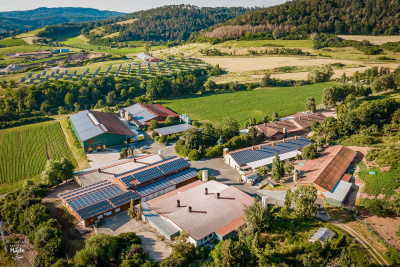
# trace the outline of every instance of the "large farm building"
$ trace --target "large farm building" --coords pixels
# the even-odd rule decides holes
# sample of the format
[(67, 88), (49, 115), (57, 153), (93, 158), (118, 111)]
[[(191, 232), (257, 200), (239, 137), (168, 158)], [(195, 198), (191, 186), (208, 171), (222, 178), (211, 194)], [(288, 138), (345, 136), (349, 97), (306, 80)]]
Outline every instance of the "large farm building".
[(179, 115), (166, 108), (159, 104), (151, 105), (142, 103), (138, 103), (131, 106), (124, 108), (120, 109), (120, 116), (131, 122), (140, 128), (145, 127), (143, 126), (149, 125), (151, 120), (155, 120), (159, 122), (164, 122), (169, 115), (176, 119), (179, 119)]
[(79, 142), (82, 146), (85, 152), (90, 152), (96, 150), (102, 150), (103, 148), (126, 144), (131, 138), (135, 137), (135, 133), (120, 120), (115, 114), (95, 111), (90, 111), (86, 110), (71, 116), (71, 125)]
[(59, 195), (59, 197), (64, 205), (84, 226), (88, 226), (128, 209), (130, 205), (131, 199), (136, 204), (159, 196), (188, 184), (198, 179), (196, 171), (190, 168), (190, 164), (185, 160), (176, 156), (163, 159), (158, 154), (151, 154), (126, 160), (100, 168), (79, 173), (75, 178), (79, 184), (84, 186)]

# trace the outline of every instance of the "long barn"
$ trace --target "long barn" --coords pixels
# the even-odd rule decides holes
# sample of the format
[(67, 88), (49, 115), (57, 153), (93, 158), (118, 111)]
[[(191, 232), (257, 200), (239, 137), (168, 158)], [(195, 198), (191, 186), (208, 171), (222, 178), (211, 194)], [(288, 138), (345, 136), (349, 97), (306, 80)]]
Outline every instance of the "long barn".
[(119, 119), (115, 114), (102, 112), (85, 110), (70, 117), (71, 121), (71, 126), (79, 142), (82, 146), (85, 152), (90, 152), (98, 150), (102, 150), (108, 147), (122, 145), (130, 141), (134, 137), (136, 136), (134, 132)]

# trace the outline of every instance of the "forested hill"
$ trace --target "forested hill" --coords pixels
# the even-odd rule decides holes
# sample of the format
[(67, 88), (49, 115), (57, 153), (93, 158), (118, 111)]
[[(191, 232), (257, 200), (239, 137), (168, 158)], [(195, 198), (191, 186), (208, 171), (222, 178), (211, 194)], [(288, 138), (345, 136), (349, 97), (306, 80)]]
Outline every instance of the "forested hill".
[(209, 27), (218, 23), (221, 23), (255, 9), (239, 7), (225, 8), (227, 7), (210, 8), (206, 7), (202, 8), (190, 5), (170, 5), (137, 12), (124, 16), (124, 20), (134, 19), (138, 19), (133, 22), (128, 24), (120, 23), (113, 23), (102, 25), (103, 31), (103, 35), (119, 32), (119, 35), (108, 38), (100, 38), (93, 33), (89, 35), (90, 28), (85, 28), (84, 33), (90, 38), (91, 43), (104, 44), (117, 41), (129, 41), (136, 40), (161, 41), (186, 40), (192, 32), (198, 31)]
[(202, 37), (231, 38), (239, 37), (243, 35), (247, 32), (255, 34), (265, 33), (269, 33), (273, 34), (275, 38), (283, 37), (296, 38), (302, 37), (314, 32), (324, 32), (337, 34), (370, 35), (395, 35), (399, 34), (400, 22), (400, 0), (297, 0), (283, 4), (254, 11), (233, 19), (222, 24), (212, 27), (206, 31), (201, 32), (198, 36)]
[(97, 9), (87, 8), (72, 8), (74, 7), (47, 8), (43, 7), (31, 10), (21, 11), (0, 12), (0, 32), (5, 31), (12, 31), (16, 29), (23, 31), (26, 29), (31, 30), (48, 25), (54, 25), (62, 23), (77, 23), (97, 20), (101, 20), (125, 14), (123, 13), (112, 11), (102, 11)]

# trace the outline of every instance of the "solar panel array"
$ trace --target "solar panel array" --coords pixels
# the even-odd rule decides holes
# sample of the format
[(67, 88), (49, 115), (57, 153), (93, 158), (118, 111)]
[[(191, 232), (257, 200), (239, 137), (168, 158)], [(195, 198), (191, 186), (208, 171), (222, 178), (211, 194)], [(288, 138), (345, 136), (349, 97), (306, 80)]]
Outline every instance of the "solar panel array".
[(186, 181), (195, 177), (197, 177), (198, 173), (193, 169), (188, 169), (183, 171), (172, 175), (168, 177), (167, 178), (172, 181), (172, 182), (176, 184)]
[(159, 191), (172, 186), (175, 184), (166, 178), (163, 179), (137, 189), (135, 190), (143, 197)]
[(108, 201), (115, 206), (120, 206), (128, 203), (132, 200), (131, 199), (135, 200), (140, 198), (140, 195), (138, 194), (134, 191), (129, 191), (120, 195), (110, 198)]
[(83, 220), (108, 211), (114, 208), (130, 202), (132, 198), (135, 200), (140, 198), (139, 194), (134, 191), (123, 191), (119, 186), (108, 180), (106, 180), (87, 186), (86, 186), (58, 195), (63, 199)]
[[(136, 179), (139, 183), (143, 183), (178, 171), (185, 168), (189, 167), (191, 165), (187, 161), (182, 158), (175, 158), (170, 162), (171, 158), (169, 158), (153, 164), (148, 165), (148, 166), (137, 169), (130, 175), (125, 176), (120, 179), (124, 184), (127, 188), (131, 186), (131, 181)], [(129, 173), (121, 174), (120, 176), (128, 174)]]
[(192, 127), (192, 125), (188, 124), (180, 124), (176, 125), (165, 127), (155, 129), (153, 130), (157, 132), (161, 135), (167, 135), (184, 132)]
[(288, 140), (284, 143), (280, 142), (274, 146), (270, 145), (265, 146), (260, 149), (251, 150), (251, 149), (234, 152), (230, 154), (237, 164), (241, 165), (275, 156), (275, 154), (281, 154), (290, 152), (301, 149), (307, 145), (313, 143), (304, 137), (301, 137), (297, 140), (294, 139)]
[[(87, 110), (71, 116), (71, 122), (72, 122), (82, 141), (84, 141), (99, 135), (103, 133), (102, 129), (97, 125), (93, 124), (92, 120), (89, 118), (88, 114), (90, 114)], [(104, 126), (103, 130), (107, 132), (107, 130)]]

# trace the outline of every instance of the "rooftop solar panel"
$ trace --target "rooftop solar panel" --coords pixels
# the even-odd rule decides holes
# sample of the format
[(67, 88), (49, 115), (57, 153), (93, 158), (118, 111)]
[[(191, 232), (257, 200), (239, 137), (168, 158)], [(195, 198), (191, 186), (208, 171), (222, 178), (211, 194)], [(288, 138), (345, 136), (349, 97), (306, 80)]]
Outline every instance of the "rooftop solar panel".
[(185, 131), (193, 127), (192, 125), (188, 124), (177, 124), (179, 125), (167, 126), (169, 127), (158, 128), (153, 131), (155, 131), (162, 135), (167, 135), (184, 132)]
[(240, 165), (242, 165), (271, 157), (275, 156), (275, 153), (279, 155), (301, 149), (305, 146), (312, 143), (311, 141), (304, 137), (300, 137), (298, 140), (292, 139), (288, 140), (284, 143), (280, 142), (273, 146), (271, 145), (267, 145), (258, 150), (256, 146), (254, 151), (250, 149), (238, 151), (239, 152), (234, 152), (230, 154), (235, 161)]
[(164, 179), (157, 181), (142, 187), (135, 190), (142, 196), (143, 197), (159, 191), (174, 185), (172, 182), (165, 178)]
[(168, 177), (166, 177), (174, 183), (177, 184), (193, 178), (198, 176), (197, 172), (193, 169), (189, 169), (172, 175)]

